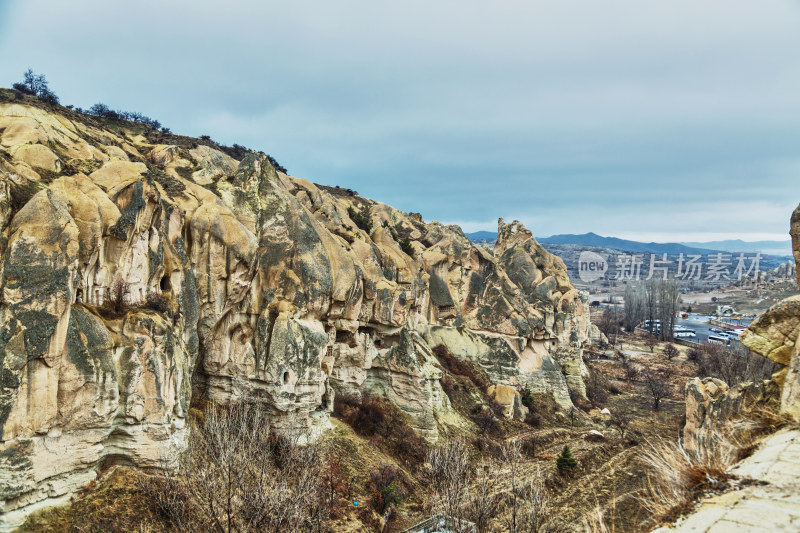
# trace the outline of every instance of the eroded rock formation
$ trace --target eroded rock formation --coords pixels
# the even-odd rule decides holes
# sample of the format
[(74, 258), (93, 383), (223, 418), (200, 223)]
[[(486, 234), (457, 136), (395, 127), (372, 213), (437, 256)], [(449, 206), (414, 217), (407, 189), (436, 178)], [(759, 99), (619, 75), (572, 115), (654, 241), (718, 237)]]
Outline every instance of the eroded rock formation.
[[(721, 380), (710, 378), (689, 380), (686, 389), (686, 405), (687, 419), (684, 431), (684, 448), (700, 452), (707, 443), (730, 432), (732, 422), (744, 418), (756, 410), (773, 410), (796, 422), (800, 422), (800, 296), (792, 296), (774, 305), (752, 323), (742, 334), (741, 341), (750, 350), (767, 358), (780, 366), (780, 370), (770, 380), (758, 383), (744, 383), (731, 388)], [(795, 259), (800, 260), (800, 205), (791, 216), (790, 229)]]
[(265, 154), (249, 152), (239, 161), (206, 142), (164, 134), (131, 123), (106, 122), (66, 110), (12, 102), (6, 90), (0, 102), (0, 251), (2, 275), (0, 317), (0, 520), (11, 526), (38, 506), (59, 502), (93, 478), (105, 459), (153, 468), (175, 459), (185, 442), (187, 413), (193, 393), (223, 403), (248, 394), (269, 406), (273, 428), (305, 428), (312, 439), (327, 427), (335, 391), (372, 392), (386, 396), (410, 416), (417, 431), (434, 441), (441, 425), (456, 417), (439, 382), (443, 371), (431, 349), (439, 344), (483, 367), (515, 413), (513, 390), (527, 385), (535, 392), (551, 392), (562, 405), (570, 406), (570, 394), (584, 396), (581, 346), (592, 334), (585, 297), (570, 284), (563, 262), (543, 249), (520, 223), (501, 223), (494, 251), (471, 244), (458, 227), (431, 223), (343, 189), (321, 186), (280, 173)]

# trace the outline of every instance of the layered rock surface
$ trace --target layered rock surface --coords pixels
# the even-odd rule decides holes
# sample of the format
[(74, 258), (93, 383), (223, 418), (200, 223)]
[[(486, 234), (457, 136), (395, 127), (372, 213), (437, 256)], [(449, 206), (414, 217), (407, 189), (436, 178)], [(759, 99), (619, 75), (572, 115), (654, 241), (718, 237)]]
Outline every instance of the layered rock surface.
[(551, 393), (566, 407), (571, 395), (584, 396), (581, 346), (592, 334), (585, 297), (570, 284), (563, 262), (543, 249), (520, 223), (500, 223), (495, 250), (472, 245), (458, 227), (431, 223), (342, 189), (321, 186), (279, 172), (265, 154), (249, 152), (239, 160), (200, 140), (163, 134), (132, 123), (98, 120), (60, 108), (41, 107), (30, 99), (16, 102), (4, 91), (0, 100), (0, 249), (2, 275), (0, 315), (0, 518), (9, 527), (34, 508), (63, 500), (91, 479), (105, 460), (156, 468), (175, 459), (185, 442), (187, 412), (193, 394), (223, 403), (251, 395), (269, 406), (274, 429), (303, 428), (312, 439), (327, 427), (335, 392), (372, 392), (386, 396), (410, 416), (416, 430), (434, 441), (441, 426), (456, 417), (438, 381), (443, 372), (431, 349), (438, 344), (484, 368), (495, 385)]

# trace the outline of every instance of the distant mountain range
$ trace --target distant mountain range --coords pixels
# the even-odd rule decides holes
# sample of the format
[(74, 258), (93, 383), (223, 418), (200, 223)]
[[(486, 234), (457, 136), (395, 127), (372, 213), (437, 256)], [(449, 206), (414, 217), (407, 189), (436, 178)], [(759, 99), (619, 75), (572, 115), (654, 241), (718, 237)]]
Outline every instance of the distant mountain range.
[(738, 239), (734, 240), (712, 241), (703, 243), (695, 242), (686, 242), (680, 243), (688, 246), (708, 248), (731, 252), (761, 252), (766, 254), (779, 255), (791, 255), (792, 251), (791, 240), (779, 241), (752, 241), (748, 242)]
[[(591, 232), (584, 234), (564, 234), (547, 237), (536, 238), (541, 244), (577, 245), (611, 249), (634, 253), (677, 254), (705, 254), (717, 252), (743, 252), (748, 253), (761, 252), (765, 254), (791, 256), (791, 241), (761, 241), (747, 242), (740, 240), (733, 240), (701, 242), (665, 243), (651, 242), (647, 243), (611, 237), (605, 237)], [(493, 242), (497, 236), (496, 232), (480, 231), (473, 233), (466, 233), (467, 237), (474, 242)]]

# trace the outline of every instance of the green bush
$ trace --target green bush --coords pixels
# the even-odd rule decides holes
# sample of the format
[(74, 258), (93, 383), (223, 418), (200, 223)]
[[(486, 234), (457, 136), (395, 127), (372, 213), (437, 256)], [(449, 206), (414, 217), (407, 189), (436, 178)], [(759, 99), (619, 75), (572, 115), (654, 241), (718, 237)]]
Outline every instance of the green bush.
[(367, 232), (367, 233), (371, 233), (372, 228), (372, 224), (368, 209), (365, 209), (361, 211), (357, 211), (352, 207), (348, 207), (347, 211), (350, 218), (359, 228)]
[(399, 242), (401, 250), (408, 255), (412, 257), (414, 256), (414, 249), (409, 238), (407, 237)]
[(577, 466), (577, 462), (572, 455), (569, 447), (565, 445), (560, 455), (557, 457), (556, 462), (559, 472), (565, 473), (570, 471)]

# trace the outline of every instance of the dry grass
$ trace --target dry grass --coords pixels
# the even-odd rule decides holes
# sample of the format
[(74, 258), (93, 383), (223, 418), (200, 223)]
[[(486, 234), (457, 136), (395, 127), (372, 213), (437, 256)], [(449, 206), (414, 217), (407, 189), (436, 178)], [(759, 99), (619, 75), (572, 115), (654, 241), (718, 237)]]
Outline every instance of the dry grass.
[(147, 531), (153, 533), (170, 531), (169, 525), (163, 521), (156, 510), (152, 508), (139, 486), (139, 480), (142, 474), (128, 467), (119, 467), (109, 474), (108, 478), (93, 489), (89, 490), (69, 506), (50, 509), (32, 515), (19, 530), (20, 532), (53, 533), (109, 531)]
[(713, 449), (705, 448), (702, 453), (693, 453), (683, 448), (679, 443), (660, 440), (647, 443), (639, 456), (647, 471), (647, 481), (641, 500), (644, 507), (650, 511), (656, 521), (672, 522), (693, 507), (693, 503), (701, 492), (708, 490), (722, 490), (732, 477), (726, 470), (737, 461), (739, 447), (723, 436), (718, 434), (717, 444)]

